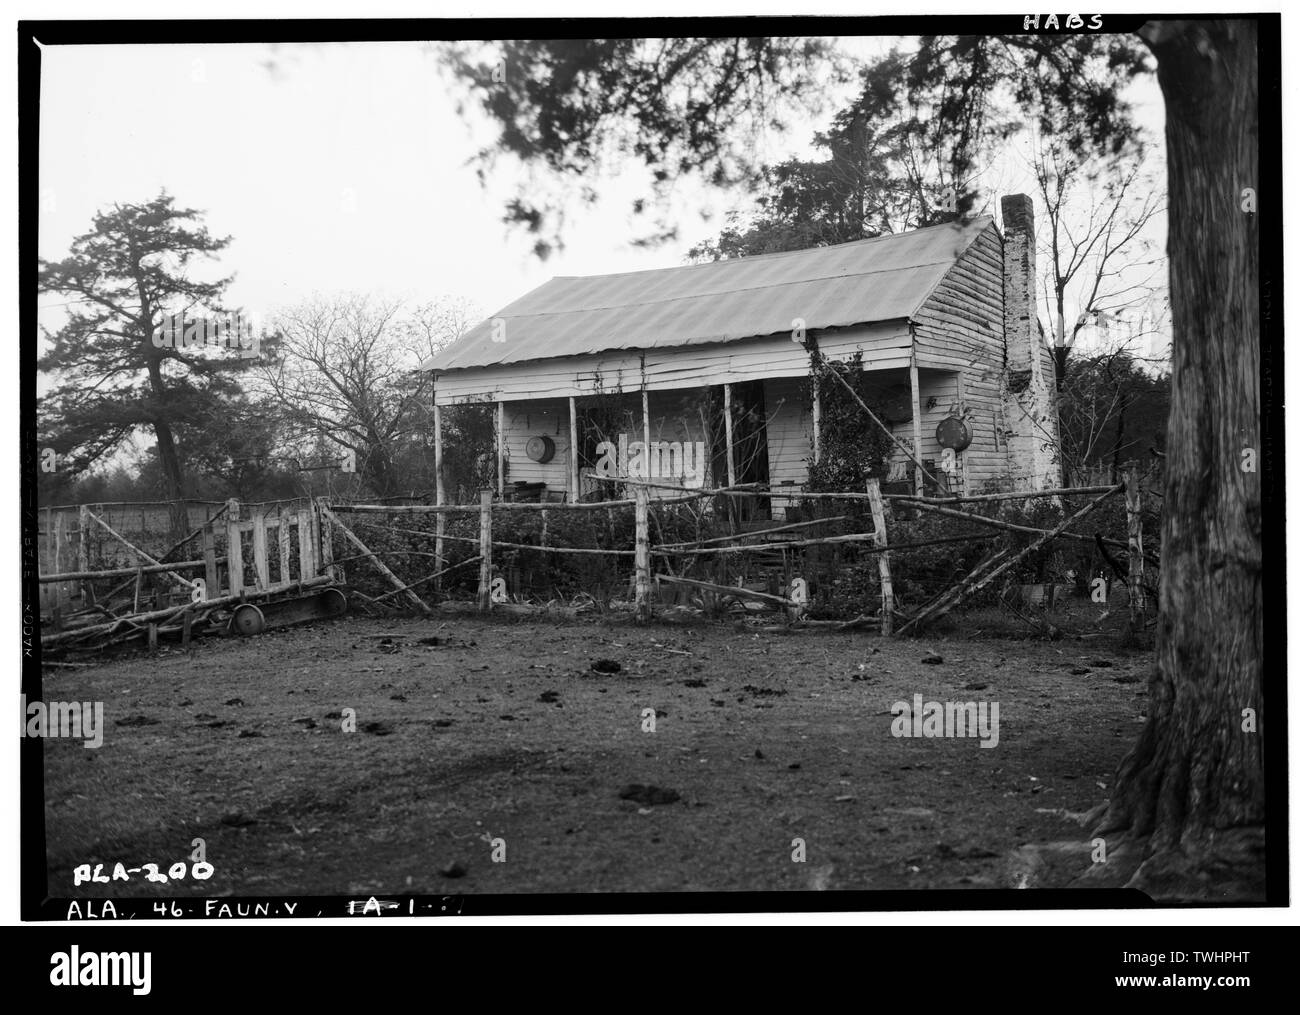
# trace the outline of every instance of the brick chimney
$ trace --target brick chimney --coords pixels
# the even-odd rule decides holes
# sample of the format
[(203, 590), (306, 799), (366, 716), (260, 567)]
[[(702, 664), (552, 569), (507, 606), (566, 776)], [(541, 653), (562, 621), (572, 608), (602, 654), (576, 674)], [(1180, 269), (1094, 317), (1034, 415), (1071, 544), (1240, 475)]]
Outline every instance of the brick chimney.
[(1059, 487), (1061, 474), (1059, 459), (1055, 361), (1040, 328), (1037, 314), (1034, 212), (1032, 198), (1023, 194), (1002, 196), (1005, 370), (1003, 384), (1004, 421), (1008, 429), (1009, 473), (1016, 487), (1029, 490)]
[(1009, 383), (1013, 390), (1022, 390), (1031, 380), (1035, 356), (1037, 321), (1035, 294), (1036, 276), (1034, 212), (1032, 198), (1023, 194), (1002, 196), (1001, 203), (1004, 242), (1003, 267), (1005, 334), (1005, 354)]

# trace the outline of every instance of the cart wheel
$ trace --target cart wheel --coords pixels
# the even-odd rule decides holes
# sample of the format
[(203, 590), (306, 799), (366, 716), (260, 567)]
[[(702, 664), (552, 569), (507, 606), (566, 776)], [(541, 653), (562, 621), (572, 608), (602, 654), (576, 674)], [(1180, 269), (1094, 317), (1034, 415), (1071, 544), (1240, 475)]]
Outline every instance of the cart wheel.
[(242, 635), (255, 635), (261, 633), (265, 628), (265, 619), (263, 613), (257, 606), (250, 604), (242, 604), (234, 610), (230, 623), (231, 630)]
[(348, 602), (344, 593), (335, 588), (330, 588), (321, 593), (319, 599), (322, 615), (329, 617), (339, 616), (347, 612)]

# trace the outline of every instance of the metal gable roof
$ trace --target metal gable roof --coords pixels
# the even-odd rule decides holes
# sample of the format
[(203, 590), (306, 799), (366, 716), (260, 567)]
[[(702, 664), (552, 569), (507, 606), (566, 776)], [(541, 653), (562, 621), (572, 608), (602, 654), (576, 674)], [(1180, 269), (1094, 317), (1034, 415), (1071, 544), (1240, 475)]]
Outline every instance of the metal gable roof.
[(963, 227), (954, 223), (826, 247), (612, 275), (554, 278), (513, 302), (420, 365), (422, 370), (448, 371), (620, 350), (654, 349), (739, 340), (789, 331), (796, 317), (810, 330), (908, 318), (918, 309), (951, 266), (992, 219), (982, 216)]

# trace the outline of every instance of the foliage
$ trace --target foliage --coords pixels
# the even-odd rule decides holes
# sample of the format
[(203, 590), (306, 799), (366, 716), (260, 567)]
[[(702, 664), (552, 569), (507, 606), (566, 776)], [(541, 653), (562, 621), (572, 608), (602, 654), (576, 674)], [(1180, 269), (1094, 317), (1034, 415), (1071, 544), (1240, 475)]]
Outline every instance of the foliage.
[[(415, 371), (417, 357), (409, 342), (413, 324), (402, 319), (400, 304), (353, 295), (314, 299), (278, 315), (277, 326), (282, 336), (281, 356), (260, 361), (259, 378), (268, 399), (276, 404), (289, 447), (316, 438), (337, 444), (336, 458), (349, 454), (365, 487), (382, 498), (406, 489), (405, 477), (395, 466), (399, 452), (426, 420), (430, 376)], [(452, 341), (458, 335), (446, 334), (442, 341)], [(459, 326), (454, 319), (444, 326)]]
[[(808, 460), (808, 478), (806, 489), (812, 492), (824, 491), (839, 492), (864, 490), (868, 479), (885, 479), (894, 445), (888, 434), (864, 412), (855, 399), (846, 391), (842, 379), (869, 406), (881, 396), (877, 384), (863, 367), (862, 353), (858, 352), (846, 362), (831, 362), (819, 357), (814, 372), (821, 399), (821, 452), (819, 461)], [(877, 404), (872, 411), (883, 420), (883, 415)], [(806, 397), (811, 400), (811, 390)]]
[[(923, 511), (907, 511), (896, 506), (889, 521), (889, 543), (898, 549), (891, 554), (891, 576), (897, 607), (908, 614), (970, 573), (985, 557), (1004, 547), (1014, 554), (1036, 539), (1036, 534), (1004, 531)], [(968, 599), (962, 609), (1006, 609), (1004, 600), (1022, 585), (1054, 584), (1071, 586), (1076, 596), (1088, 597), (1093, 579), (1103, 577), (1109, 587), (1127, 580), (1127, 549), (1108, 546), (1109, 555), (1120, 567), (1119, 574), (1093, 541), (1058, 539), (1032, 553), (978, 593)], [(880, 590), (877, 557), (845, 547), (837, 566), (818, 584), (813, 617), (845, 620), (878, 609)], [(964, 511), (1031, 528), (1052, 529), (1086, 501), (1072, 497), (1059, 505), (1049, 500), (994, 502), (986, 506), (966, 504), (957, 505)], [(1107, 499), (1082, 522), (1069, 528), (1074, 533), (1127, 543), (1127, 514), (1123, 497), (1117, 494)], [(1157, 500), (1148, 499), (1143, 508), (1144, 554), (1158, 560), (1160, 552), (1160, 517)], [(988, 537), (967, 542), (941, 542), (909, 550), (907, 546), (964, 535)], [(1153, 590), (1157, 583), (1152, 572), (1146, 582)]]
[[(1162, 167), (1140, 136), (1110, 157), (1086, 159), (1068, 152), (1057, 138), (1048, 141), (1037, 149), (1032, 164), (1042, 218), (1037, 228), (1043, 256), (1046, 307), (1060, 358), (1086, 327), (1095, 323), (1107, 334), (1111, 323), (1123, 323), (1161, 287), (1165, 261), (1147, 227), (1164, 209), (1159, 177)], [(1144, 321), (1131, 332), (1130, 342), (1145, 337), (1148, 322), (1156, 330), (1163, 321)]]
[[(645, 165), (657, 196), (666, 196), (677, 176), (699, 172), (715, 184), (731, 183), (749, 176), (751, 136), (738, 137), (737, 121), (747, 122), (753, 132), (780, 127), (779, 100), (813, 103), (828, 67), (829, 49), (824, 39), (746, 38), (584, 39), (512, 40), (495, 43), (447, 43), (440, 48), (455, 79), (501, 127), (495, 146), (479, 153), (480, 177), (502, 153), (558, 176), (588, 180), (609, 163), (632, 159)], [(559, 233), (564, 201), (532, 179), (520, 186), (506, 208), (505, 221), (526, 227), (535, 238), (534, 250), (541, 259), (563, 244)], [(596, 188), (584, 182), (580, 195), (587, 204), (597, 200)], [(633, 209), (642, 212), (646, 205), (640, 200)]]
[(66, 318), (59, 330), (46, 334), (52, 345), (37, 367), (54, 376), (54, 387), (40, 399), (39, 424), (41, 445), (56, 450), (65, 471), (76, 476), (112, 455), (143, 430), (154, 432), (169, 497), (182, 498), (187, 492), (179, 447), (209, 448), (216, 433), (209, 422), (224, 415), (241, 390), (234, 376), (247, 368), (248, 360), (227, 349), (208, 347), (159, 347), (153, 340), (168, 314), (185, 313), (187, 321), (228, 313), (221, 303), (230, 278), (202, 281), (194, 276), (195, 263), (223, 251), (230, 239), (211, 236), (196, 210), (177, 207), (167, 193), (141, 204), (118, 204), (95, 215), (90, 230), (74, 238), (67, 258), (40, 262), (39, 292), (68, 298)]
[(819, 160), (791, 159), (762, 169), (750, 183), (757, 212), (744, 218), (734, 212), (717, 238), (698, 244), (688, 253), (692, 260), (717, 260), (848, 242), (931, 225), (955, 218), (957, 206), (944, 196), (947, 188), (957, 189), (950, 173), (951, 160), (942, 157), (927, 126), (905, 102), (905, 95), (894, 84), (904, 75), (907, 58), (897, 50), (866, 65), (860, 71), (860, 92), (853, 102), (836, 114), (828, 131), (816, 133), (811, 144), (826, 157)]
[(1061, 460), (1071, 474), (1108, 466), (1111, 481), (1117, 481), (1125, 461), (1152, 462), (1163, 457), (1170, 400), (1171, 374), (1148, 371), (1130, 352), (1120, 349), (1072, 359), (1058, 402)]
[[(610, 155), (633, 155), (651, 172), (653, 196), (662, 198), (680, 177), (696, 175), (720, 186), (749, 178), (746, 142), (768, 125), (777, 100), (806, 104), (813, 99), (819, 71), (839, 74), (840, 62), (820, 39), (701, 39), (547, 40), (493, 44), (450, 44), (445, 50), (452, 71), (501, 129), (495, 147), (481, 152), (481, 173), (486, 173), (495, 154), (506, 154), (562, 180), (583, 180), (583, 199), (594, 203), (598, 193), (590, 182)], [(1041, 134), (1059, 138), (1065, 151), (1101, 153), (1119, 151), (1136, 133), (1132, 114), (1119, 95), (1131, 77), (1150, 70), (1147, 51), (1137, 39), (1117, 34), (922, 36), (911, 53), (894, 52), (864, 69), (857, 116), (836, 124), (841, 136), (855, 137), (861, 155), (876, 159), (872, 172), (842, 188), (823, 180), (817, 189), (838, 208), (850, 209), (854, 190), (861, 194), (856, 228), (879, 228), (880, 214), (868, 192), (877, 183), (892, 153), (910, 153), (931, 163), (912, 174), (919, 200), (936, 186), (954, 188), (954, 216), (967, 219), (978, 206), (977, 179), (982, 153), (1022, 127), (1021, 110), (1034, 110)], [(524, 226), (538, 238), (534, 249), (543, 258), (558, 242), (559, 206), (534, 201), (537, 181), (530, 179), (508, 206), (505, 220)], [(766, 182), (776, 191), (818, 174), (814, 166), (790, 166)], [(834, 222), (834, 215), (793, 215), (790, 222)], [(855, 161), (831, 158), (832, 172)], [(913, 212), (923, 221), (929, 210), (916, 203)], [(675, 236), (675, 227), (664, 225), (660, 238)]]

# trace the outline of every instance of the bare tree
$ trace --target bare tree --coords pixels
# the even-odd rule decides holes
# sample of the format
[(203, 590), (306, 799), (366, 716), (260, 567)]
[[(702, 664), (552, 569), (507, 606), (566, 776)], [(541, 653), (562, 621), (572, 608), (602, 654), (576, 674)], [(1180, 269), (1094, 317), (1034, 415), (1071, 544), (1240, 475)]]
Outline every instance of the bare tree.
[[(1164, 289), (1165, 257), (1155, 248), (1149, 227), (1153, 219), (1164, 211), (1163, 188), (1149, 163), (1147, 147), (1137, 140), (1113, 160), (1084, 162), (1058, 141), (1036, 147), (1032, 165), (1039, 199), (1044, 209), (1044, 227), (1038, 230), (1044, 265), (1043, 289), (1048, 319), (1052, 322), (1057, 364), (1058, 388), (1064, 379), (1066, 357), (1081, 332), (1092, 322), (1105, 331), (1125, 313), (1147, 303), (1153, 292)], [(1135, 342), (1142, 336), (1129, 332), (1128, 341)]]
[(400, 303), (355, 295), (313, 299), (278, 315), (276, 325), (282, 337), (280, 358), (263, 364), (261, 379), (284, 414), (290, 440), (302, 444), (325, 438), (343, 447), (342, 458), (378, 496), (386, 496), (402, 484), (395, 462), (402, 443), (423, 422), (428, 380), (416, 371), (418, 352), (433, 347), (441, 340), (438, 328), (441, 317), (427, 306), (404, 318)]
[(1123, 463), (1130, 460), (1162, 457), (1169, 403), (1170, 378), (1166, 369), (1159, 369), (1131, 352), (1129, 340), (1114, 335), (1103, 349), (1076, 356), (1062, 386), (1059, 403), (1058, 448), (1063, 469), (1070, 482), (1082, 485), (1103, 481), (1096, 473), (1108, 463), (1107, 482), (1117, 483)]
[(458, 297), (445, 296), (417, 305), (405, 314), (399, 325), (402, 346), (419, 362), (423, 362), (461, 337), (484, 316), (470, 301)]

